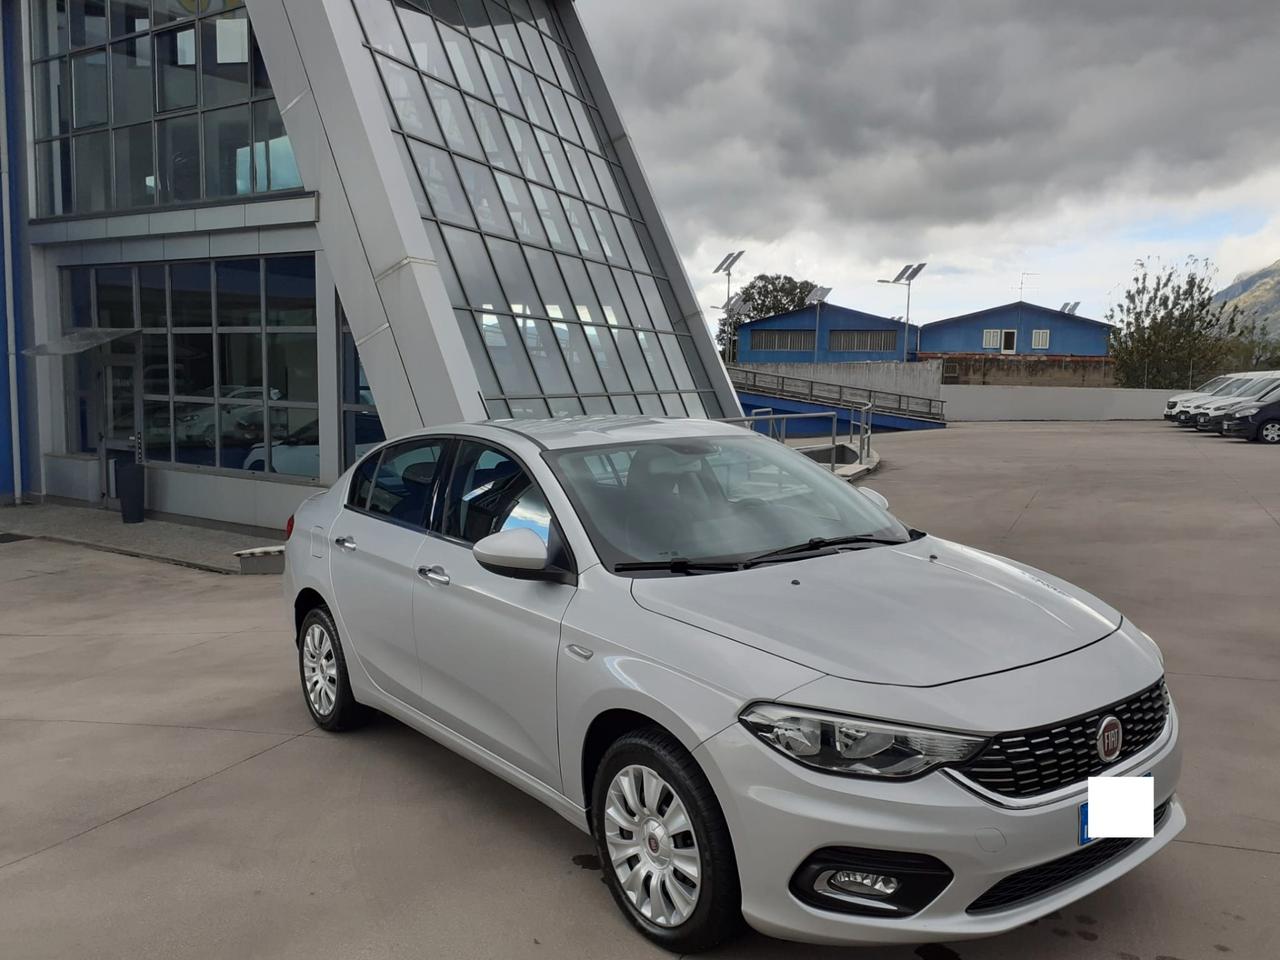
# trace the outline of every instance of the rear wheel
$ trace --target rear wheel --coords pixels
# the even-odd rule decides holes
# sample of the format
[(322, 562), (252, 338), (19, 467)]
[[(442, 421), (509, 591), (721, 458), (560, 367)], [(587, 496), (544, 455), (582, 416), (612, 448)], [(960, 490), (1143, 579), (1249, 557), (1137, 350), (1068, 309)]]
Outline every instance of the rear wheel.
[(691, 755), (668, 732), (655, 727), (624, 735), (605, 752), (593, 784), (592, 825), (607, 885), (620, 908), (643, 935), (669, 951), (688, 953), (709, 949), (736, 934), (742, 925), (737, 868), (729, 833), (711, 786)]
[(1280, 444), (1280, 420), (1270, 420), (1260, 426), (1258, 432), (1258, 439), (1267, 444)]
[(307, 707), (317, 725), (326, 730), (335, 731), (353, 728), (367, 719), (369, 709), (355, 701), (350, 686), (345, 656), (333, 618), (326, 607), (321, 606), (308, 611), (299, 628), (298, 643), (300, 676)]

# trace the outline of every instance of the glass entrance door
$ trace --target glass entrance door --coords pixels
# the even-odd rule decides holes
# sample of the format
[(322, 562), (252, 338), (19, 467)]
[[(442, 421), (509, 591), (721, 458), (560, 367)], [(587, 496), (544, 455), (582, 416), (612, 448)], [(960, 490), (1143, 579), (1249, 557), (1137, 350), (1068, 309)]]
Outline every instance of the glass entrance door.
[(102, 379), (104, 392), (102, 408), (103, 418), (99, 451), (103, 497), (111, 506), (117, 502), (114, 465), (118, 462), (131, 462), (135, 457), (135, 439), (140, 429), (140, 400), (136, 351), (126, 351), (116, 344), (113, 352), (104, 358)]

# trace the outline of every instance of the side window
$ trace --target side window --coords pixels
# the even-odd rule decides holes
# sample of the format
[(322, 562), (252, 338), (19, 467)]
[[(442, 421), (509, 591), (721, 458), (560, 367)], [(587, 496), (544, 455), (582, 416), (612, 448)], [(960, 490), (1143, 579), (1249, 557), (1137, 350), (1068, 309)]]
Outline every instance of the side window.
[(347, 503), (350, 506), (365, 509), (368, 503), (370, 492), (373, 484), (373, 480), (380, 458), (380, 454), (376, 454), (365, 459), (359, 466), (353, 475), (350, 484)]
[(411, 524), (424, 525), (444, 444), (442, 440), (410, 441), (390, 447), (384, 452), (374, 477), (367, 509), (372, 513)]
[(472, 544), (494, 533), (522, 527), (534, 530), (547, 543), (551, 538), (551, 514), (542, 492), (516, 460), (502, 452), (475, 442), (465, 441), (460, 444), (445, 508), (443, 532), (447, 535)]

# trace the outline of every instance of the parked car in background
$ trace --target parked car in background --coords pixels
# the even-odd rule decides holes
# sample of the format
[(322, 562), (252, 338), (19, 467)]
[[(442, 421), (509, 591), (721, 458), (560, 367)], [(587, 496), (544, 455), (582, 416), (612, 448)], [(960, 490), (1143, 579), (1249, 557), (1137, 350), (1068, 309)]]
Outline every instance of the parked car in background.
[[(609, 892), (633, 927), (675, 953), (707, 950), (749, 924), (766, 934), (821, 943), (913, 943), (997, 934), (1053, 912), (1122, 876), (1169, 843), (1187, 823), (1175, 791), (1181, 765), (1177, 718), (1156, 643), (1105, 602), (1048, 573), (913, 529), (889, 513), (883, 496), (853, 487), (786, 445), (722, 422), (634, 417), (457, 423), (381, 444), (290, 518), (285, 581), (305, 704), (318, 726), (334, 732), (355, 725), (370, 707), (388, 713), (527, 792), (593, 836)], [(1152, 775), (1154, 836), (1146, 839), (1094, 839), (1088, 834), (1088, 777)]]
[(1194, 393), (1180, 395), (1179, 399), (1168, 401), (1164, 418), (1186, 427), (1193, 423), (1191, 406), (1212, 397), (1223, 398), (1233, 396), (1245, 388), (1250, 380), (1262, 375), (1251, 372), (1230, 374), (1224, 381), (1206, 394)]
[(1210, 398), (1196, 402), (1190, 408), (1195, 428), (1202, 432), (1218, 432), (1227, 411), (1245, 407), (1253, 403), (1263, 401), (1280, 387), (1280, 371), (1271, 375), (1254, 378), (1240, 392), (1228, 397)]
[(1173, 419), (1173, 412), (1180, 401), (1207, 395), (1230, 379), (1232, 375), (1220, 375), (1201, 384), (1193, 390), (1179, 393), (1167, 398), (1164, 419), (1169, 420)]
[(1280, 445), (1280, 398), (1273, 392), (1264, 402), (1252, 403), (1234, 410), (1224, 418), (1222, 431), (1225, 436), (1239, 437), (1249, 440), (1257, 440), (1270, 445)]

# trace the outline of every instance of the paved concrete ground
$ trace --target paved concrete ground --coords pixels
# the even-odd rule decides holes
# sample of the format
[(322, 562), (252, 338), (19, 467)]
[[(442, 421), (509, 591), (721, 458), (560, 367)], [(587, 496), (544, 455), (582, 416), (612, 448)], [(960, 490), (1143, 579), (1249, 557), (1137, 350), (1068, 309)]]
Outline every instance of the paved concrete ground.
[(235, 551), (281, 543), (282, 531), (257, 534), (150, 518), (139, 524), (124, 524), (118, 511), (62, 504), (20, 505), (0, 511), (0, 533), (9, 533), (88, 545), (115, 552), (163, 558), (173, 562), (222, 573), (239, 573), (240, 565), (234, 555)]
[[(232, 578), (59, 544), (27, 541), (0, 545), (0, 957), (9, 958), (463, 958), (607, 958), (663, 956), (629, 932), (594, 871), (574, 861), (592, 850), (586, 836), (513, 789), (390, 720), (348, 736), (315, 732), (302, 704), (276, 578)], [(872, 481), (904, 519), (933, 532), (1011, 555), (1072, 579), (1120, 607), (1164, 644), (1172, 689), (1184, 717), (1186, 764), (1182, 789), (1192, 823), (1180, 839), (1129, 876), (1057, 915), (998, 939), (939, 946), (862, 951), (806, 948), (750, 936), (716, 955), (757, 960), (801, 956), (828, 960), (1259, 960), (1276, 957), (1280, 932), (1280, 623), (1273, 598), (1280, 579), (1280, 451), (1183, 433), (1159, 424), (1004, 424), (877, 438), (887, 463)]]

